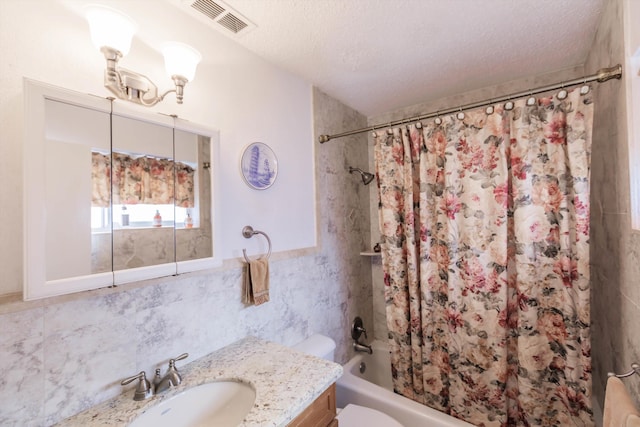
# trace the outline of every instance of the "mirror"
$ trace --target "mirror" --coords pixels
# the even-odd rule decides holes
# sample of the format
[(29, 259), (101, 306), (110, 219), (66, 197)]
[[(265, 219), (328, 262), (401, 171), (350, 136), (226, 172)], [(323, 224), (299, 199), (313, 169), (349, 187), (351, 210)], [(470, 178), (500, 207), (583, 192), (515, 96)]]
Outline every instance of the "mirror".
[(215, 175), (218, 156), (218, 132), (174, 117), (143, 112), (100, 98), (79, 94), (25, 79), (26, 124), (25, 129), (25, 186), (25, 271), (24, 298), (28, 300), (214, 267), (222, 262), (216, 254)]
[(176, 129), (174, 134), (175, 148), (176, 199), (175, 204), (176, 226), (176, 260), (180, 262), (213, 257), (211, 205), (212, 196), (211, 179), (211, 137), (183, 130)]
[(51, 281), (94, 274), (111, 272), (111, 228), (106, 224), (94, 224), (94, 206), (103, 206), (108, 209), (110, 204), (109, 188), (95, 188), (91, 186), (97, 181), (86, 178), (96, 175), (103, 175), (108, 172), (106, 168), (107, 162), (92, 162), (93, 158), (108, 159), (110, 151), (109, 113), (48, 99), (45, 102), (44, 181), (44, 207), (46, 211), (45, 254), (46, 280)]
[[(153, 266), (163, 266), (163, 271), (167, 274), (175, 274), (174, 223), (174, 171), (173, 148), (173, 128), (158, 123), (125, 116), (114, 111), (112, 118), (111, 178), (113, 246), (113, 270), (117, 272), (127, 270)], [(125, 278), (116, 280), (116, 284), (127, 280), (128, 274), (121, 273), (116, 276)]]
[(174, 148), (176, 167), (176, 218), (175, 233), (177, 270), (178, 274), (212, 267), (212, 259), (221, 265), (219, 233), (220, 215), (215, 215), (216, 199), (218, 193), (216, 189), (219, 181), (216, 177), (219, 155), (219, 137), (218, 132), (191, 122), (176, 118), (174, 125)]

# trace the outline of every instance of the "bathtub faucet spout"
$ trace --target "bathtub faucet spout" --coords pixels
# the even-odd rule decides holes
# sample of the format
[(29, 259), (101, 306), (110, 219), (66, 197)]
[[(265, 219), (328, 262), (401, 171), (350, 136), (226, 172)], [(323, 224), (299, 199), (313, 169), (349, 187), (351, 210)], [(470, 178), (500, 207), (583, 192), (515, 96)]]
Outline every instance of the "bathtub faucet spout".
[(373, 352), (372, 347), (369, 345), (360, 343), (360, 342), (354, 340), (353, 345), (354, 350), (357, 352), (364, 352), (370, 354), (374, 353)]
[(360, 343), (360, 338), (363, 333), (366, 339), (367, 337), (366, 330), (363, 323), (362, 319), (357, 315), (352, 323), (351, 334), (353, 341), (353, 347), (356, 352), (364, 352), (369, 354), (373, 354), (372, 346)]

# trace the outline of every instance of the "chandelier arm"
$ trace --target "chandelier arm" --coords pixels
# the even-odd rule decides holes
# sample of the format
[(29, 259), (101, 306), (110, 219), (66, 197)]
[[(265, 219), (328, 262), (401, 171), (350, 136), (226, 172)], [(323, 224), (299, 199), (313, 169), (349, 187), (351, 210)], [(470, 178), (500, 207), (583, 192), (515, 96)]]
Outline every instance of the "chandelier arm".
[(176, 89), (172, 89), (167, 91), (161, 95), (155, 97), (149, 100), (147, 100), (143, 97), (139, 98), (141, 104), (148, 107), (153, 106), (162, 101), (168, 93), (176, 92)]

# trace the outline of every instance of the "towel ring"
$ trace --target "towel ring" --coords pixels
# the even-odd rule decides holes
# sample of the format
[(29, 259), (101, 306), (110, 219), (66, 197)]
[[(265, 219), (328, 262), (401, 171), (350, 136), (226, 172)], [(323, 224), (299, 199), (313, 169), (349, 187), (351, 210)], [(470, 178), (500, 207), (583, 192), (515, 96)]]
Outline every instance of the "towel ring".
[[(271, 241), (268, 235), (262, 231), (255, 230), (250, 226), (245, 226), (242, 230), (242, 235), (248, 239), (252, 237), (257, 234), (262, 234), (266, 239), (268, 243), (268, 252), (266, 255), (266, 259), (269, 259), (272, 249)], [(242, 249), (243, 255), (247, 263), (250, 263), (251, 261), (247, 255), (246, 249)], [(257, 259), (262, 259), (261, 257)]]
[(640, 375), (640, 364), (634, 362), (631, 366), (631, 370), (628, 372), (621, 374), (617, 374), (610, 372), (606, 375), (609, 377), (626, 378), (631, 376), (634, 374), (636, 374)]

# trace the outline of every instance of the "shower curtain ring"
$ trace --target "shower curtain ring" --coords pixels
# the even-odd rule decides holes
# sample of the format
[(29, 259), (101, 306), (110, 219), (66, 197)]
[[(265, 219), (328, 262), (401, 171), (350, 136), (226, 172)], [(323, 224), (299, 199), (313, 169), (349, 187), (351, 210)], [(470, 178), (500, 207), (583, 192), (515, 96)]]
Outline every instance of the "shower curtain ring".
[(436, 113), (436, 117), (434, 121), (436, 125), (441, 125), (442, 123), (442, 118), (441, 120), (439, 113), (439, 109)]
[(389, 126), (387, 130), (387, 134), (389, 135), (393, 135), (392, 124), (392, 122), (389, 122)]
[(529, 97), (526, 102), (526, 105), (529, 106), (534, 106), (536, 102), (536, 98), (533, 96), (532, 91), (531, 89), (529, 92)]
[(568, 93), (564, 88), (564, 82), (562, 82), (561, 85), (561, 89), (556, 96), (558, 100), (563, 100), (568, 97)]
[(504, 109), (508, 111), (509, 111), (513, 110), (514, 106), (514, 102), (509, 99), (504, 105)]
[(459, 120), (463, 120), (465, 118), (465, 114), (462, 110), (462, 106), (460, 106), (459, 109), (459, 111), (456, 116)]
[(581, 95), (585, 95), (589, 93), (590, 89), (591, 88), (587, 85), (586, 78), (585, 78), (583, 82), (583, 86), (581, 87), (580, 92)]
[(490, 115), (494, 113), (494, 108), (492, 99), (490, 99), (489, 102), (490, 105), (485, 109), (485, 113), (488, 115)]

